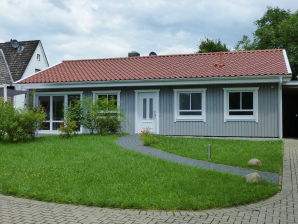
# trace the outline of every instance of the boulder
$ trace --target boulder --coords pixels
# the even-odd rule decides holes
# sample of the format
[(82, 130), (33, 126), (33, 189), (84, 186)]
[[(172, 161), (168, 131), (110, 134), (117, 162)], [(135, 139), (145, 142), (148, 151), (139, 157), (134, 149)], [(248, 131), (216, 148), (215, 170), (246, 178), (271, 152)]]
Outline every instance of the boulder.
[(249, 166), (255, 166), (259, 167), (262, 166), (262, 162), (258, 159), (254, 158), (248, 161), (248, 163)]
[(257, 183), (261, 182), (262, 179), (260, 175), (256, 172), (248, 174), (246, 176), (246, 182), (249, 183)]

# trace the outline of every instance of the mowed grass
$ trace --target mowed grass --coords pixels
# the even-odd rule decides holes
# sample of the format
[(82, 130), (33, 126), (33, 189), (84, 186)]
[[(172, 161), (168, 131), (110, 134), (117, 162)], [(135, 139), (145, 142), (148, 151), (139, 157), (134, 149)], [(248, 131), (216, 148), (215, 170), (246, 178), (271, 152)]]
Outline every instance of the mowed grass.
[(99, 136), (83, 135), (68, 139), (61, 139), (57, 136), (50, 136), (38, 138), (34, 142), (13, 144), (9, 143), (0, 143), (0, 193), (9, 195), (63, 203), (83, 204), (104, 207), (177, 210), (192, 210), (231, 206), (257, 201), (273, 195), (279, 191), (279, 186), (265, 182), (258, 184), (247, 184), (243, 178), (237, 176), (180, 165), (140, 154), (120, 147), (115, 142), (119, 136)]
[[(268, 141), (231, 140), (225, 139), (197, 138), (173, 137), (161, 136), (156, 136), (160, 142), (152, 145), (153, 147), (175, 154), (195, 159), (213, 162), (223, 164), (246, 168), (250, 168), (262, 171), (266, 171), (270, 172), (279, 173), (282, 165), (283, 155), (283, 142), (278, 140)], [(262, 161), (262, 167), (248, 167), (248, 161), (253, 158), (256, 158)], [(208, 144), (211, 144), (212, 154), (211, 159), (208, 159)]]

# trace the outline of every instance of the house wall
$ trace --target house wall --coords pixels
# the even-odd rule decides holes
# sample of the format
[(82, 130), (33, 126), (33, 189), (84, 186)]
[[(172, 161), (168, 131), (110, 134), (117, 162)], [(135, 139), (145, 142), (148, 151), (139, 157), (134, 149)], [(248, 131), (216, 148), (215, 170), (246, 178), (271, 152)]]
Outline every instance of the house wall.
[[(236, 85), (198, 86), (184, 87), (186, 86), (164, 87), (151, 87), (150, 89), (160, 89), (160, 119), (159, 129), (161, 135), (183, 135), (206, 136), (224, 136), (247, 137), (279, 137), (279, 117), (278, 88), (278, 84), (262, 84), (258, 85), (247, 85), (243, 86)], [(223, 88), (227, 88), (229, 87), (259, 87), (258, 96), (259, 105), (258, 108), (258, 122), (252, 121), (230, 121), (224, 122), (224, 93)], [(173, 89), (181, 89), (184, 88), (206, 88), (206, 122), (198, 121), (180, 121), (174, 122), (174, 93)], [(123, 131), (131, 134), (135, 133), (135, 90), (140, 89), (147, 89), (149, 88), (130, 88), (117, 88), (113, 89), (109, 88), (108, 90), (121, 90), (120, 97), (120, 106), (122, 111), (125, 115), (125, 119), (123, 122)], [(92, 97), (92, 91), (101, 90), (104, 89), (84, 89), (84, 97)], [(82, 89), (80, 90), (76, 89), (76, 91), (82, 91)], [(73, 89), (68, 91), (75, 91)]]
[[(42, 46), (41, 42), (40, 41), (38, 45), (36, 48), (34, 53), (31, 58), (23, 75), (22, 74), (22, 79), (29, 77), (35, 74), (35, 69), (38, 69), (43, 70), (49, 67), (48, 61), (47, 61), (45, 53)], [(37, 60), (37, 54), (41, 55), (40, 56), (40, 61)]]
[(210, 136), (231, 136), (254, 137), (278, 137), (279, 132), (278, 121), (278, 89), (277, 85), (260, 85), (258, 97), (259, 101), (258, 113), (259, 117), (258, 122), (252, 121), (230, 121), (224, 122), (224, 93), (223, 88), (230, 87), (230, 86), (207, 87), (206, 96), (206, 122), (192, 121), (180, 121), (174, 122), (173, 90), (169, 88), (163, 88), (160, 93), (160, 109), (161, 113), (160, 122), (160, 133), (164, 135), (187, 135)]
[[(34, 53), (31, 58), (23, 75), (22, 74), (22, 79), (25, 78), (29, 77), (35, 74), (35, 69), (38, 69), (43, 70), (49, 67), (48, 61), (47, 61), (45, 53), (42, 46), (41, 42), (40, 41), (38, 45), (36, 48)], [(25, 94), (22, 94), (14, 96), (13, 103), (14, 103), (14, 107), (19, 108), (23, 108), (25, 104)], [(40, 61), (37, 60), (37, 54), (41, 55), (40, 56)]]

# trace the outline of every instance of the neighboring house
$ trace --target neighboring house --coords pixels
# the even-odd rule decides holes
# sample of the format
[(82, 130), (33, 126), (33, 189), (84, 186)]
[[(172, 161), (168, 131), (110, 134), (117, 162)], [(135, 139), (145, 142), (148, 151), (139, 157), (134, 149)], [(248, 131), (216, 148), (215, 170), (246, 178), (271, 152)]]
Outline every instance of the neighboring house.
[[(1, 86), (2, 80), (7, 79), (7, 75), (8, 73), (10, 78), (15, 82), (21, 79), (29, 77), (37, 72), (43, 70), (49, 66), (42, 44), (40, 40), (24, 41), (11, 40), (10, 42), (0, 43), (0, 60), (5, 61), (3, 62), (0, 61), (0, 72), (5, 70), (7, 73), (0, 73), (0, 84)], [(14, 95), (14, 105), (19, 108), (23, 107), (25, 103), (25, 94)], [(11, 85), (11, 83), (7, 83), (7, 84)]]
[(167, 135), (218, 136), (253, 137), (266, 137), (275, 138), (282, 137), (284, 132), (287, 137), (292, 129), (291, 125), (283, 125), (283, 118), (296, 122), (295, 118), (283, 112), (295, 104), (297, 105), (297, 101), (284, 99), (283, 105), (283, 94), (297, 94), (297, 90), (288, 87), (298, 85), (291, 81), (291, 71), (285, 50), (279, 49), (272, 50), (263, 50), (215, 53), (154, 56), (120, 58), (64, 61), (59, 64), (21, 81), (17, 83), (23, 88), (36, 90), (35, 99), (35, 105), (40, 105), (44, 107), (48, 115), (41, 132), (57, 133), (57, 129), (64, 118), (63, 107), (74, 98), (99, 97), (116, 97), (118, 105), (126, 116), (123, 126), (123, 131), (133, 134), (146, 129), (158, 134)]
[[(1, 48), (0, 51), (0, 97), (4, 97), (6, 101), (8, 98), (8, 91), (7, 87), (12, 85), (13, 81), (8, 65), (4, 54)], [(11, 97), (10, 100), (12, 100)]]

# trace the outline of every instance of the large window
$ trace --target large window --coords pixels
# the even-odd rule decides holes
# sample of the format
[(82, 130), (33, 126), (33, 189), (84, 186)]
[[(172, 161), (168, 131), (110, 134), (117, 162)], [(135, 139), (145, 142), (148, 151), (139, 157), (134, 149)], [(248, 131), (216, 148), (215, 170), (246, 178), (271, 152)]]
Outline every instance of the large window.
[(114, 101), (115, 105), (115, 106), (120, 107), (120, 91), (95, 91), (93, 92), (94, 98), (94, 100), (99, 99), (105, 100), (107, 103), (112, 100)]
[(225, 90), (224, 88), (225, 114), (225, 121), (234, 120), (248, 120), (257, 121), (258, 119), (258, 88), (226, 88)]
[(205, 101), (206, 90), (204, 89), (175, 89), (174, 92), (174, 97), (175, 117), (175, 121), (184, 120), (192, 120), (205, 121), (206, 117), (205, 108), (206, 108)]
[(65, 107), (66, 109), (66, 105), (70, 105), (71, 103), (75, 103), (76, 101), (81, 99), (81, 93), (71, 92), (73, 93), (37, 93), (36, 96), (36, 105), (39, 106), (43, 107), (46, 114), (46, 120), (44, 121), (40, 130), (43, 131), (57, 131), (60, 126), (64, 123), (66, 112)]

